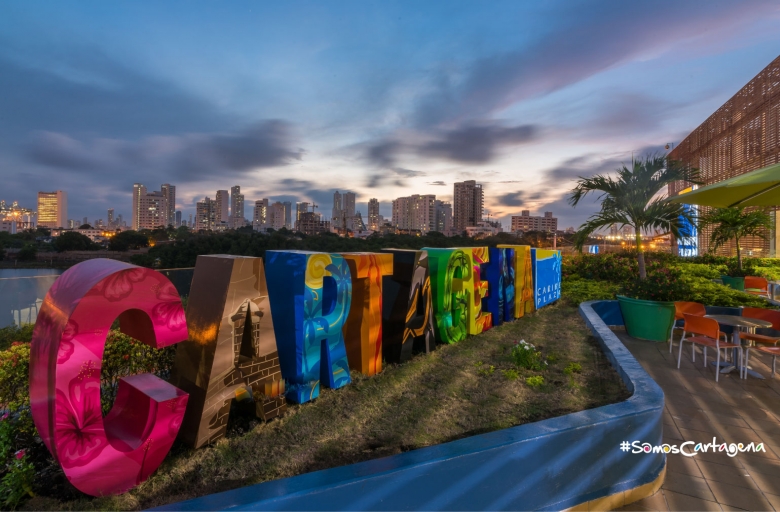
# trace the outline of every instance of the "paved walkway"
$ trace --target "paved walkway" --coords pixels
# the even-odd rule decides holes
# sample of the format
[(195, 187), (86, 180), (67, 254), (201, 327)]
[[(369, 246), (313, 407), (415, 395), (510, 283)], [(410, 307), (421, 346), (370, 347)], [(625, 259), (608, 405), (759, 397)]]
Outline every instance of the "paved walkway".
[[(733, 458), (723, 453), (700, 453), (691, 458), (678, 454), (667, 454), (667, 471), (664, 485), (655, 495), (629, 505), (621, 510), (780, 510), (780, 373), (771, 381), (771, 358), (751, 351), (750, 366), (765, 376), (766, 380), (751, 378), (740, 380), (736, 371), (720, 377), (719, 383), (715, 383), (713, 367), (704, 368), (699, 351), (694, 365), (690, 359), (690, 344), (685, 343), (680, 371), (676, 368), (677, 340), (674, 345), (674, 354), (670, 356), (668, 344), (643, 341), (628, 337), (624, 331), (616, 331), (621, 340), (665, 392), (664, 443), (679, 444), (685, 441), (711, 443), (714, 435), (719, 442), (736, 443), (763, 442), (767, 453), (740, 454)], [(713, 360), (714, 351), (709, 350), (709, 361)]]

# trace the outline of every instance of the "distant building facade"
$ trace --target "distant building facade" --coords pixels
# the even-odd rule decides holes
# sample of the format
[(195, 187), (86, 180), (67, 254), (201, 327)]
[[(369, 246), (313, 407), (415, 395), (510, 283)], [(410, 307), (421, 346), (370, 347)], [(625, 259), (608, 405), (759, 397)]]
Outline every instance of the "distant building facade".
[(435, 230), (448, 236), (452, 235), (453, 227), (453, 215), (451, 203), (437, 200), (435, 202)]
[(63, 228), (67, 226), (67, 192), (61, 190), (52, 192), (38, 192), (38, 205), (37, 223), (39, 227), (54, 228)]
[(346, 192), (343, 194), (337, 191), (334, 194), (332, 214), (332, 227), (338, 229), (343, 229), (352, 230), (355, 216), (356, 196), (354, 192)]
[(529, 210), (522, 210), (520, 216), (511, 216), (511, 231), (514, 232), (540, 231), (553, 233), (557, 231), (558, 227), (558, 219), (554, 217), (552, 212), (544, 212), (544, 216), (531, 216)]
[(297, 221), (295, 230), (307, 235), (313, 235), (330, 232), (331, 224), (329, 221), (322, 221), (321, 215), (314, 212), (301, 212), (299, 216), (299, 220)]
[(482, 185), (477, 183), (473, 180), (459, 182), (454, 184), (453, 213), (453, 228), (458, 233), (465, 231), (466, 227), (472, 226), (476, 226), (482, 219), (484, 203), (484, 195)]
[(392, 224), (394, 228), (400, 231), (418, 231), (423, 234), (436, 230), (436, 209), (435, 205), (436, 201), (435, 195), (414, 195), (406, 197), (402, 197), (395, 199), (392, 203)]
[(175, 222), (175, 186), (168, 184), (162, 185), (160, 191), (149, 192), (143, 184), (135, 183), (133, 188), (132, 221), (132, 230), (150, 229), (154, 229), (160, 226), (166, 226)]
[(368, 229), (375, 231), (379, 229), (380, 225), (379, 202), (377, 198), (371, 198), (368, 203), (368, 214), (367, 218), (368, 222)]
[(268, 198), (256, 201), (253, 210), (252, 228), (256, 231), (264, 231), (267, 226), (269, 203)]
[[(682, 141), (669, 154), (669, 158), (699, 170), (700, 178), (705, 186), (775, 164), (780, 163), (780, 78), (780, 57), (777, 57)], [(780, 230), (776, 229), (766, 233), (767, 240), (757, 237), (746, 237), (740, 240), (743, 254), (757, 256), (777, 256), (780, 243)], [(700, 253), (708, 250), (713, 226), (707, 226), (698, 230), (698, 248)], [(691, 185), (684, 182), (675, 182), (669, 186), (669, 196), (675, 196)], [(733, 240), (718, 250), (718, 254), (736, 254)], [(777, 227), (777, 205), (771, 211)], [(699, 215), (705, 214), (711, 209), (699, 206)]]
[(240, 186), (236, 185), (236, 186), (231, 187), (230, 198), (230, 227), (236, 229), (244, 226), (246, 222), (244, 215), (244, 196), (240, 190)]
[(215, 198), (216, 212), (216, 225), (224, 225), (226, 227), (230, 227), (231, 222), (229, 213), (230, 197), (227, 190), (217, 190)]
[(217, 218), (217, 207), (216, 200), (206, 197), (197, 203), (196, 207), (195, 230), (214, 230), (217, 224), (216, 220)]

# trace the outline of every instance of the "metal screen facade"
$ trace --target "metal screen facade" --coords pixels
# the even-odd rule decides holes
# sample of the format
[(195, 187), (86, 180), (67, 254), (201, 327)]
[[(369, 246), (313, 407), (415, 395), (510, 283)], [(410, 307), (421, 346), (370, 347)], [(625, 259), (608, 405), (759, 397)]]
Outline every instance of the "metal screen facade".
[[(780, 162), (780, 56), (750, 80), (747, 84), (674, 148), (668, 156), (700, 170), (702, 181), (707, 185), (721, 181)], [(741, 242), (745, 254), (756, 256), (776, 256), (776, 242), (777, 232), (767, 233), (767, 241), (753, 236)], [(711, 228), (705, 228), (699, 231), (699, 246), (701, 251), (708, 251)], [(669, 196), (676, 195), (690, 185), (684, 182), (677, 182), (669, 186)], [(719, 250), (718, 254), (735, 255), (735, 246), (732, 242)], [(702, 206), (699, 213), (706, 213), (710, 209)], [(773, 216), (778, 212), (775, 206)]]

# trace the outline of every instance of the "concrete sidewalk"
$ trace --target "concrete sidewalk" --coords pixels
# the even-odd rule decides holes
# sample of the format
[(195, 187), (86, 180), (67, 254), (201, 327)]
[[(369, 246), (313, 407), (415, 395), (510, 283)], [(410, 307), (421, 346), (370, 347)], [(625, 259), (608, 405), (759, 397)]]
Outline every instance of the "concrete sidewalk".
[[(700, 350), (697, 349), (696, 363), (691, 363), (690, 344), (686, 343), (683, 352), (681, 369), (675, 368), (678, 345), (676, 338), (672, 355), (667, 344), (637, 340), (618, 330), (617, 335), (665, 393), (664, 442), (679, 445), (686, 441), (711, 443), (714, 435), (720, 443), (764, 443), (766, 453), (742, 453), (732, 458), (724, 453), (699, 453), (693, 457), (676, 454), (667, 454), (667, 470), (665, 482), (660, 491), (652, 496), (626, 506), (623, 510), (780, 510), (780, 373), (771, 381), (771, 358), (751, 351), (750, 366), (765, 376), (765, 380), (751, 378), (740, 380), (736, 371), (722, 376), (716, 384), (713, 366), (704, 368)], [(709, 361), (714, 361), (714, 351), (708, 350)]]

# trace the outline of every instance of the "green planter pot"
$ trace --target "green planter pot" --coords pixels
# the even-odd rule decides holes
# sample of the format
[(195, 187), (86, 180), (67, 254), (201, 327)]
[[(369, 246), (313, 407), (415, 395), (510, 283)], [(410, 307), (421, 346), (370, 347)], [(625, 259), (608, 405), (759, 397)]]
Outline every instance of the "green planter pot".
[(721, 278), (723, 284), (740, 291), (745, 291), (744, 277), (733, 277), (722, 275)]
[(675, 312), (674, 302), (665, 302), (636, 299), (618, 295), (617, 297), (626, 328), (627, 333), (631, 336), (640, 339), (661, 342), (667, 342), (674, 322)]

